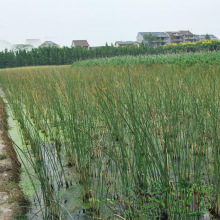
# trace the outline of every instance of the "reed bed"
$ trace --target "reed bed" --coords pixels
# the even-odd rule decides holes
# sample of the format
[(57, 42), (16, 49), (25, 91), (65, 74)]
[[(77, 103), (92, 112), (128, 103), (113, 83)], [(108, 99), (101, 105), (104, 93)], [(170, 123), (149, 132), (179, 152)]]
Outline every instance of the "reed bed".
[[(178, 64), (162, 62), (144, 63), (144, 58), (134, 58), (137, 62), (121, 62), (119, 57), (116, 66), (109, 61), (99, 61), (99, 64), (86, 61), (75, 66), (43, 67), (9, 69), (0, 71), (0, 84), (16, 119), (20, 126), (25, 147), (17, 146), (17, 150), (21, 156), (26, 158), (32, 170), (25, 168), (34, 187), (36, 178), (39, 181), (43, 199), (38, 198), (44, 219), (56, 219), (67, 218), (73, 215), (63, 201), (62, 193), (71, 188), (75, 181), (80, 192), (81, 205), (84, 212), (89, 213), (90, 218), (105, 219), (109, 218), (130, 219), (180, 219), (184, 217), (188, 219), (210, 213), (214, 215), (220, 215), (220, 109), (220, 67), (218, 59), (208, 53), (200, 55), (183, 55), (189, 60), (193, 57), (193, 65), (184, 65), (185, 59), (179, 59)], [(206, 56), (207, 62), (202, 61)], [(38, 190), (36, 185), (36, 194)]]
[(130, 64), (139, 65), (146, 65), (146, 66), (158, 64), (171, 64), (178, 65), (183, 67), (197, 65), (202, 65), (206, 66), (208, 64), (220, 64), (220, 53), (218, 50), (217, 52), (195, 53), (187, 53), (171, 54), (163, 55), (165, 54), (153, 55), (148, 55), (142, 56), (144, 55), (136, 56), (123, 56), (108, 58), (90, 59), (78, 62), (73, 63), (72, 65), (75, 66), (87, 66), (106, 65), (115, 66), (124, 64), (125, 65), (132, 65)]

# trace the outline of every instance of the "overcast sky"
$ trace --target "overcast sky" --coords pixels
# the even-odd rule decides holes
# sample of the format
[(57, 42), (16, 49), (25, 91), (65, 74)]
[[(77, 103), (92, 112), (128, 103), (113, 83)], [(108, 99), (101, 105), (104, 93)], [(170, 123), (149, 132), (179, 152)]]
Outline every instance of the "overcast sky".
[(38, 38), (42, 40), (51, 40), (61, 45), (71, 46), (71, 40), (87, 39), (91, 46), (104, 45), (106, 42), (113, 43), (118, 40), (136, 40), (136, 36), (138, 32), (156, 31), (168, 31), (189, 30), (196, 34), (213, 34), (220, 38), (220, 0), (125, 0), (32, 0), (0, 0), (0, 40), (6, 40), (12, 43), (25, 43), (25, 39)]

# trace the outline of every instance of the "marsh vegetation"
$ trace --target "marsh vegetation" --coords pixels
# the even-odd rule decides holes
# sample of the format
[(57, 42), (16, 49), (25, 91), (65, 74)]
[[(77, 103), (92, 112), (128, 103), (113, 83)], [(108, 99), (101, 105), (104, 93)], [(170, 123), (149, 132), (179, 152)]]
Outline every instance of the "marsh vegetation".
[[(170, 62), (170, 56), (149, 58), (138, 57), (130, 59), (125, 57), (126, 63), (116, 58), (111, 60), (87, 61), (74, 66), (34, 67), (26, 68), (8, 69), (0, 71), (0, 83), (14, 116), (19, 125), (23, 140), (23, 146), (15, 146), (28, 178), (36, 193), (35, 198), (38, 209), (44, 219), (74, 218), (77, 210), (83, 218), (105, 219), (117, 218), (122, 219), (179, 218), (183, 217), (190, 218), (201, 216), (207, 213), (220, 214), (220, 140), (220, 72), (219, 53), (194, 55), (186, 54), (177, 59)], [(156, 62), (147, 62), (152, 58)]]

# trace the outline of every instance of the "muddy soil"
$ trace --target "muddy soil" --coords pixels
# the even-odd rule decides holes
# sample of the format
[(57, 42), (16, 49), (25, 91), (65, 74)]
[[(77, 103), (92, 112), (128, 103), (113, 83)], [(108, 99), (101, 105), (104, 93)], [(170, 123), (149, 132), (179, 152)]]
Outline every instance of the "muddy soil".
[(14, 151), (12, 143), (7, 134), (8, 127), (7, 126), (7, 117), (2, 100), (0, 98), (0, 220), (9, 220), (17, 217), (22, 216), (26, 209), (27, 203), (18, 185), (19, 179), (20, 164), (17, 159), (15, 151)]

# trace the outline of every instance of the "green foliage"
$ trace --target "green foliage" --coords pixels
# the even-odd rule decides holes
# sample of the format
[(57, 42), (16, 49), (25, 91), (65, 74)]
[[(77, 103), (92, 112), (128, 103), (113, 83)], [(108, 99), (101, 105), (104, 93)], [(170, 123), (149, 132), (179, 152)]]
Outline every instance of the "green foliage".
[[(76, 191), (70, 191), (62, 185), (64, 179), (70, 185), (69, 179), (76, 181), (80, 187), (82, 195), (81, 200), (88, 204), (93, 215), (103, 219), (120, 217), (126, 219), (185, 219), (189, 219), (193, 216), (199, 217), (211, 209), (218, 212), (220, 192), (219, 146), (220, 122), (219, 106), (220, 94), (220, 65), (219, 60), (220, 52), (209, 52), (159, 56), (149, 56), (127, 57), (82, 61), (71, 66), (39, 67), (20, 68), (1, 70), (0, 79), (0, 84), (20, 126), (24, 138), (28, 145), (21, 154), (28, 158), (33, 169), (27, 169), (27, 173), (34, 169), (35, 174), (31, 173), (30, 179), (37, 178), (41, 186), (48, 213), (55, 215), (57, 219), (62, 218), (62, 190), (67, 190), (70, 196), (75, 197)], [(48, 166), (44, 159), (46, 154), (52, 166)], [(67, 164), (73, 166), (66, 175)], [(54, 181), (58, 187), (58, 191), (54, 192)], [(53, 167), (51, 171), (48, 167)]]
[(206, 40), (210, 40), (210, 38), (209, 34), (206, 34), (205, 38)]
[(147, 66), (159, 64), (168, 64), (172, 65), (173, 64), (185, 67), (188, 66), (199, 65), (203, 65), (207, 66), (208, 63), (209, 65), (216, 64), (220, 64), (220, 52), (211, 52), (207, 53), (190, 53), (180, 54), (164, 55), (142, 56), (124, 56), (111, 58), (107, 58), (88, 60), (76, 62), (71, 65), (74, 66), (103, 66), (110, 65), (108, 66), (129, 65), (145, 65)]
[(153, 45), (144, 46), (144, 44), (141, 44), (140, 47), (133, 46), (127, 47), (113, 47), (113, 45), (109, 46), (107, 45), (102, 47), (92, 48), (88, 50), (82, 47), (78, 47), (70, 48), (66, 47), (60, 48), (53, 47), (33, 49), (30, 51), (25, 50), (24, 46), (20, 47), (15, 51), (8, 51), (0, 52), (0, 68), (20, 67), (25, 66), (55, 65), (62, 65), (71, 64), (75, 62), (83, 60), (105, 58), (123, 56), (156, 55), (166, 54), (187, 53), (203, 52), (212, 51), (216, 51), (220, 50), (220, 41), (204, 41), (204, 42), (172, 44), (161, 46), (154, 48)]
[(144, 39), (148, 41), (156, 41), (157, 37), (152, 35), (153, 34), (148, 34), (150, 35), (144, 35)]
[(144, 45), (146, 45), (153, 46), (159, 42), (159, 41), (156, 36), (154, 36), (150, 34), (151, 35), (144, 35)]

